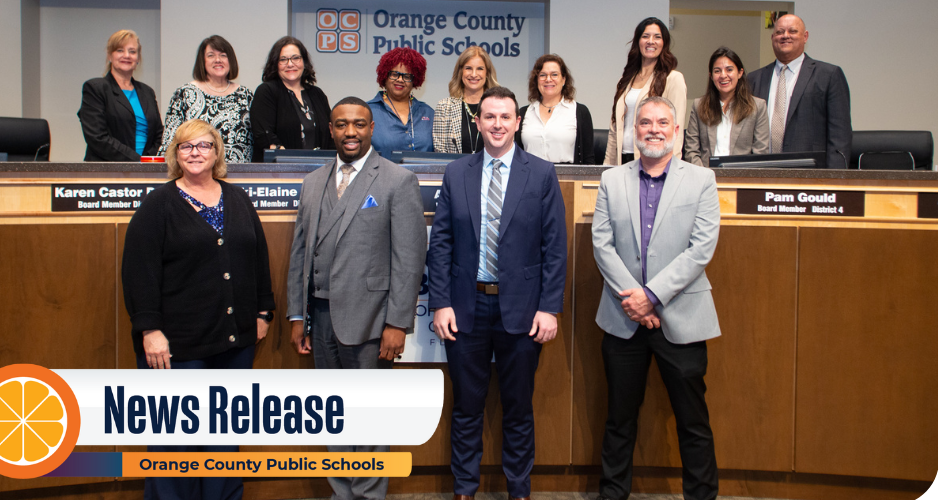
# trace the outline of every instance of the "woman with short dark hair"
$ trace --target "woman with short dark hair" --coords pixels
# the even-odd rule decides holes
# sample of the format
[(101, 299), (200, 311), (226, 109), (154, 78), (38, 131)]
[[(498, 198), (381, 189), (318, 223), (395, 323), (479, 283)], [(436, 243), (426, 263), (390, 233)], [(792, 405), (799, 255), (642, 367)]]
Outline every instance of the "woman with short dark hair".
[(553, 163), (594, 164), (593, 143), (593, 129), (591, 116), (587, 106), (574, 101), (575, 93), (574, 80), (562, 58), (555, 54), (545, 54), (537, 60), (529, 77), (529, 89), (528, 100), (534, 104), (520, 108), (519, 115), (522, 120), (516, 135), (516, 141), (520, 143), (525, 151)]
[(300, 40), (291, 36), (285, 36), (278, 40), (270, 50), (262, 75), (263, 83), (256, 88), (251, 109), (251, 126), (254, 138), (253, 162), (262, 162), (264, 149), (336, 149), (329, 130), (330, 108), (327, 97), (316, 84), (316, 75), (307, 50)]
[(238, 62), (233, 48), (228, 41), (217, 34), (203, 40), (199, 46), (192, 74), (194, 80), (177, 89), (170, 101), (166, 114), (163, 141), (159, 154), (164, 156), (178, 128), (183, 123), (192, 119), (201, 119), (215, 127), (221, 135), (225, 148), (225, 162), (230, 163), (246, 163), (251, 161), (253, 150), (253, 139), (249, 114), (253, 96), (252, 90), (233, 82), (238, 76)]

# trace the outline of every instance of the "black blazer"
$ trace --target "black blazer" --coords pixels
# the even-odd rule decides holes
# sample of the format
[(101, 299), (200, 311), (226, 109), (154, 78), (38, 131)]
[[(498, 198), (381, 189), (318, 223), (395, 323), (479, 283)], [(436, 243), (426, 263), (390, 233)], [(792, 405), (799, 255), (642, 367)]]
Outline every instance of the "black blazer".
[[(586, 106), (580, 103), (576, 103), (576, 134), (574, 156), (573, 164), (582, 165), (595, 165), (593, 141), (593, 126), (590, 112)], [(515, 141), (524, 149), (521, 136), (524, 120), (528, 106), (526, 105), (519, 110), (519, 116), (522, 118), (515, 136)]]
[[(812, 59), (806, 54), (787, 111), (785, 132), (782, 147), (784, 152), (817, 151), (826, 151), (827, 168), (847, 168), (852, 140), (851, 114), (849, 88), (841, 67)], [(767, 101), (768, 110), (775, 104), (768, 101), (771, 83), (776, 61), (749, 74), (748, 78), (754, 95)]]
[[(253, 162), (263, 162), (263, 151), (272, 145), (281, 146), (287, 149), (300, 149), (302, 145), (299, 118), (290, 99), (294, 99), (282, 81), (278, 79), (262, 83), (256, 89), (250, 111), (251, 127), (254, 138)], [(328, 125), (331, 111), (326, 95), (320, 88), (311, 85), (304, 87), (311, 101), (311, 106), (315, 116), (316, 129), (313, 133), (317, 135), (322, 149), (335, 149)]]
[[(136, 120), (131, 104), (112, 75), (108, 73), (105, 77), (92, 79), (85, 82), (82, 89), (82, 102), (78, 114), (87, 146), (84, 161), (120, 161), (139, 162), (141, 156), (136, 151)], [(156, 155), (162, 140), (163, 126), (154, 91), (148, 85), (131, 79), (147, 121), (147, 139), (143, 155), (151, 156)]]

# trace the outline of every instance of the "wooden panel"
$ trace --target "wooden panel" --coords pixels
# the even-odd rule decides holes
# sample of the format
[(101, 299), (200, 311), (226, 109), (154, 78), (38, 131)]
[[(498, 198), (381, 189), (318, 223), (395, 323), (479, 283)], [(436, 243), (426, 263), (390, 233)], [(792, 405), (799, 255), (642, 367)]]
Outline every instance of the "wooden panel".
[(795, 471), (924, 480), (932, 481), (938, 468), (938, 428), (935, 424), (938, 406), (934, 393), (938, 372), (935, 356), (938, 351), (938, 309), (936, 303), (938, 233), (930, 231), (868, 230), (803, 228), (800, 243), (798, 355), (796, 417)]
[[(721, 468), (790, 471), (792, 465), (795, 280), (796, 229), (790, 228), (767, 228), (723, 227), (716, 254), (707, 271), (713, 286), (723, 336), (709, 342), (708, 396), (718, 462)], [(600, 346), (603, 333), (594, 322), (603, 283), (593, 260), (590, 225), (578, 224), (576, 230), (576, 330), (573, 367), (574, 387), (573, 465), (599, 465), (602, 437), (607, 408), (607, 391)], [(656, 365), (652, 362), (644, 403), (641, 410), (635, 460), (636, 465), (681, 466), (673, 413)]]
[(0, 314), (3, 318), (3, 333), (0, 337), (0, 366), (15, 363), (31, 363), (51, 368), (115, 368), (114, 342), (116, 297), (115, 274), (115, 229), (113, 224), (98, 225), (44, 225), (0, 226)]

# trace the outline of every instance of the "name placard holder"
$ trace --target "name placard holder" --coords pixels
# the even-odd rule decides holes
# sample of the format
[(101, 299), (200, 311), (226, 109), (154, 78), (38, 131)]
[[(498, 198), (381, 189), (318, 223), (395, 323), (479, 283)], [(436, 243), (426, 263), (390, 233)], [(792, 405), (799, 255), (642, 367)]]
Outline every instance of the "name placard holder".
[(860, 217), (865, 216), (865, 191), (811, 190), (746, 189), (738, 189), (737, 194), (737, 214), (766, 215)]

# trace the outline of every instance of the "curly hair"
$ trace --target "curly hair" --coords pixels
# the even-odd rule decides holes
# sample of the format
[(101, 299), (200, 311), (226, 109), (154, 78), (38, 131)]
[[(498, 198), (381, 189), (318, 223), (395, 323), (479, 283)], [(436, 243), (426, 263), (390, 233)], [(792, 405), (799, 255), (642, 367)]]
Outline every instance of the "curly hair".
[(394, 69), (397, 65), (402, 64), (406, 67), (409, 73), (413, 74), (413, 87), (418, 88), (424, 83), (426, 74), (426, 60), (419, 52), (413, 49), (405, 47), (398, 47), (386, 53), (381, 57), (376, 71), (377, 77), (377, 82), (380, 87), (384, 87), (388, 77), (388, 73)]
[(545, 54), (538, 58), (529, 76), (528, 97), (529, 102), (540, 101), (542, 96), (538, 87), (539, 74), (546, 63), (551, 62), (558, 64), (560, 71), (560, 75), (565, 79), (565, 83), (561, 91), (562, 99), (566, 101), (570, 101), (574, 100), (576, 92), (573, 78), (561, 57), (555, 54)]
[(283, 48), (288, 45), (295, 45), (298, 49), (303, 60), (304, 66), (303, 74), (301, 80), (302, 85), (313, 86), (316, 82), (316, 78), (314, 69), (307, 50), (300, 40), (291, 36), (284, 36), (277, 41), (270, 50), (262, 75), (262, 81), (266, 82), (280, 80), (278, 68), (280, 55)]
[(216, 159), (212, 169), (212, 176), (217, 179), (227, 177), (227, 165), (224, 158), (224, 142), (219, 132), (210, 124), (200, 119), (191, 119), (180, 125), (165, 153), (165, 162), (167, 166), (167, 174), (170, 179), (175, 179), (183, 176), (182, 169), (179, 165), (177, 157), (178, 146), (182, 143), (207, 134), (212, 135), (214, 144), (214, 151), (216, 155)]

